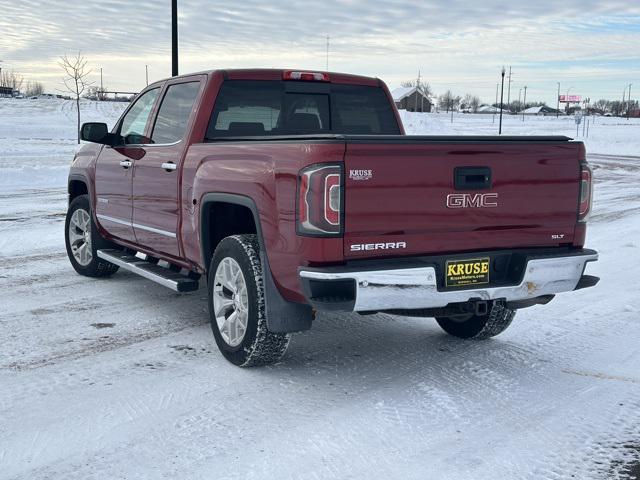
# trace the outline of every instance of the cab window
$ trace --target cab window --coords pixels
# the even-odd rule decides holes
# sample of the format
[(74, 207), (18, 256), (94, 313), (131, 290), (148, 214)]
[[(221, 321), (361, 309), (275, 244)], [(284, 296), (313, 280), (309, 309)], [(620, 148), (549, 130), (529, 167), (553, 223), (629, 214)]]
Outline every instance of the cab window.
[(152, 143), (162, 144), (173, 143), (181, 140), (184, 136), (190, 116), (192, 110), (200, 87), (200, 82), (187, 82), (169, 86), (160, 106), (151, 138)]
[(126, 144), (135, 144), (146, 143), (144, 135), (146, 125), (160, 90), (159, 88), (155, 88), (146, 92), (139, 97), (125, 115), (122, 120), (119, 134), (123, 137)]

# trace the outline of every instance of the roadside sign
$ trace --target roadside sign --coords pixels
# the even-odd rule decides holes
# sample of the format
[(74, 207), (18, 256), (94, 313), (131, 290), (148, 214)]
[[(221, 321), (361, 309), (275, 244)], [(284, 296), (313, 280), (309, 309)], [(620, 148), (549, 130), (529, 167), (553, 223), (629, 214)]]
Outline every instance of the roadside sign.
[(559, 102), (562, 103), (577, 103), (581, 102), (583, 96), (579, 95), (560, 95), (559, 98)]

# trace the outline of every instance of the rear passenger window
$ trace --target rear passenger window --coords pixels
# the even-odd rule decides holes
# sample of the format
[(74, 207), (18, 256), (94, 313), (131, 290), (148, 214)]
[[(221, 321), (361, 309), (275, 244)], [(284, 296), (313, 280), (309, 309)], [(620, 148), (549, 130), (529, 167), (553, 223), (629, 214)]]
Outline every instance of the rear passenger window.
[(153, 143), (163, 144), (176, 142), (182, 139), (186, 130), (187, 124), (200, 86), (200, 82), (189, 82), (169, 86), (161, 104), (151, 138)]
[(346, 134), (398, 134), (397, 122), (391, 109), (389, 99), (381, 88), (347, 85), (334, 85), (332, 89), (331, 99), (332, 103), (332, 111), (334, 115), (334, 129)]

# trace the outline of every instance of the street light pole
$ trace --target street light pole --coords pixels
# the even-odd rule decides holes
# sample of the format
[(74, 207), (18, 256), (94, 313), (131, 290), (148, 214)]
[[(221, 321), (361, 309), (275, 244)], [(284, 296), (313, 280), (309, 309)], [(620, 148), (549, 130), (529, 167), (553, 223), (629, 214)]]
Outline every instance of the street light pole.
[(560, 91), (560, 82), (557, 82), (558, 87), (557, 98), (557, 111), (556, 115), (557, 119), (559, 117), (559, 113)]
[(504, 83), (505, 72), (505, 68), (503, 67), (501, 71), (501, 89), (500, 102), (499, 123), (499, 135), (501, 135), (502, 131), (502, 125), (503, 105)]
[(145, 65), (145, 70), (146, 82), (147, 87), (149, 83), (148, 74), (148, 65)]
[(525, 84), (524, 89), (524, 98), (522, 114), (522, 120), (524, 123), (525, 117), (526, 103), (527, 87)]
[(177, 6), (177, 0), (172, 0), (171, 6), (172, 14), (172, 76), (178, 76), (179, 72), (178, 65), (178, 29)]
[(629, 90), (627, 102), (627, 121), (629, 118), (629, 113), (631, 106), (631, 88), (632, 84), (629, 84), (628, 87)]

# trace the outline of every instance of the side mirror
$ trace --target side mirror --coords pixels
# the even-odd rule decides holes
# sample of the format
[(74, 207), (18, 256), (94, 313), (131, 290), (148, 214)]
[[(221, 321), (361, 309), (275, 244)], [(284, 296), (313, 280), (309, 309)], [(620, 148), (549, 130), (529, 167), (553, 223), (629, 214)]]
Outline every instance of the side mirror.
[(100, 144), (111, 145), (112, 141), (111, 135), (109, 134), (106, 123), (88, 122), (90, 123), (84, 123), (81, 128), (80, 136), (82, 140), (86, 141)]

